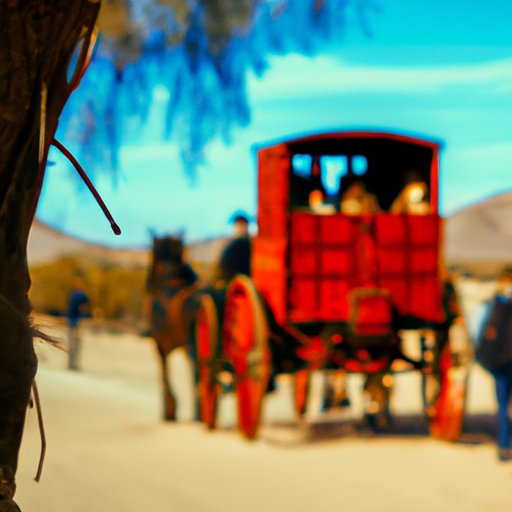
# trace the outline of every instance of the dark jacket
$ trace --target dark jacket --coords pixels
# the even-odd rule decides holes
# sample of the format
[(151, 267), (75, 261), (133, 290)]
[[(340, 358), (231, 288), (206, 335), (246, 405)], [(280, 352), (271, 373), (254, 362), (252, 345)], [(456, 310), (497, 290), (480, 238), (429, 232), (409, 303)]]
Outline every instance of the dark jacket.
[(68, 302), (68, 309), (67, 313), (69, 325), (72, 327), (76, 327), (80, 318), (88, 317), (90, 316), (89, 305), (89, 300), (86, 294), (83, 290), (79, 289), (74, 289), (70, 294)]
[(251, 249), (251, 244), (248, 236), (241, 236), (233, 239), (227, 244), (222, 253), (219, 264), (222, 277), (229, 280), (238, 274), (250, 275)]
[[(475, 350), (475, 358), (486, 369), (493, 372), (505, 367), (512, 362), (512, 299), (499, 295), (493, 300), (489, 314), (487, 318), (482, 325)], [(489, 339), (486, 336), (487, 327), (493, 327), (496, 332), (496, 336)]]

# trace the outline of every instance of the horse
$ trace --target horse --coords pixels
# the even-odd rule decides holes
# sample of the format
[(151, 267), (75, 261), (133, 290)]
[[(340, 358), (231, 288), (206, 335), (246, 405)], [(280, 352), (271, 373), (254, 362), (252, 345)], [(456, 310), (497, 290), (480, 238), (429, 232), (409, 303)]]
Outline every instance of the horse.
[(150, 311), (147, 313), (150, 319), (149, 333), (155, 342), (159, 358), (161, 383), (163, 396), (163, 418), (168, 421), (176, 421), (177, 402), (169, 378), (168, 357), (175, 349), (186, 346), (188, 343), (195, 310), (194, 306), (195, 296), (198, 286), (198, 277), (189, 264), (183, 261), (183, 242), (181, 237), (167, 236), (161, 238), (153, 237), (152, 250), (152, 259), (147, 282), (147, 291), (150, 297)]

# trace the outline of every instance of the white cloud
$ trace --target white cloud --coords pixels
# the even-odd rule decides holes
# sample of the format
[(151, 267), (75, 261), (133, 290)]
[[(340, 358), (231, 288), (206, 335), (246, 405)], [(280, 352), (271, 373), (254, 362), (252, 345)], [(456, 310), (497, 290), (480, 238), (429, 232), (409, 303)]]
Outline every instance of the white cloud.
[(512, 141), (505, 141), (503, 142), (498, 142), (483, 144), (463, 145), (454, 147), (454, 149), (463, 149), (466, 157), (473, 159), (490, 159), (494, 160), (497, 159), (501, 160), (505, 159), (508, 163), (512, 163)]
[(481, 63), (433, 67), (396, 67), (354, 66), (327, 56), (323, 56), (312, 59), (296, 55), (291, 56), (271, 58), (269, 71), (263, 79), (250, 78), (249, 84), (253, 100), (259, 100), (296, 97), (299, 93), (303, 97), (312, 97), (325, 94), (355, 92), (435, 92), (451, 86), (471, 86), (491, 88), (495, 93), (506, 93), (510, 91), (506, 84), (512, 84), (512, 59), (505, 59)]

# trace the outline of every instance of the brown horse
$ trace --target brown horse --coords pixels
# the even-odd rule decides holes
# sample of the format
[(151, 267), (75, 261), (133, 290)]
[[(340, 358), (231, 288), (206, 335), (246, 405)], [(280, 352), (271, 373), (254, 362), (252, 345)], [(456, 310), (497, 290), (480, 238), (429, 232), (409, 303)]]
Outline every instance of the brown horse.
[(183, 261), (183, 241), (178, 237), (169, 236), (161, 238), (153, 238), (152, 262), (148, 278), (147, 289), (151, 300), (149, 316), (150, 320), (150, 335), (155, 340), (160, 364), (164, 408), (163, 413), (164, 419), (172, 421), (176, 420), (176, 399), (173, 393), (169, 377), (169, 370), (167, 362), (169, 354), (175, 349), (187, 345), (194, 309), (193, 304), (194, 292), (197, 288), (197, 276), (190, 266)]

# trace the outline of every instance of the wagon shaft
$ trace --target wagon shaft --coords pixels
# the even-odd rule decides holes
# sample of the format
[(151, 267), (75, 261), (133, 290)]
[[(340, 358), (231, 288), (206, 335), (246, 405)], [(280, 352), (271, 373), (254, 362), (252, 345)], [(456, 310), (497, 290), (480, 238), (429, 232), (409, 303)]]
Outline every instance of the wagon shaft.
[[(54, 135), (60, 113), (72, 88), (66, 81), (67, 65), (80, 38), (85, 36), (84, 48), (87, 49), (87, 36), (94, 26), (99, 7), (99, 2), (58, 0), (12, 0), (0, 3), (0, 325), (2, 336), (0, 343), (0, 510), (17, 510), (11, 501), (15, 490), (14, 480), (26, 409), (37, 364), (32, 342), (32, 332), (28, 317), (31, 307), (27, 296), (30, 283), (26, 253), (28, 235), (41, 189), (49, 144)], [(78, 58), (79, 66), (85, 62)]]

